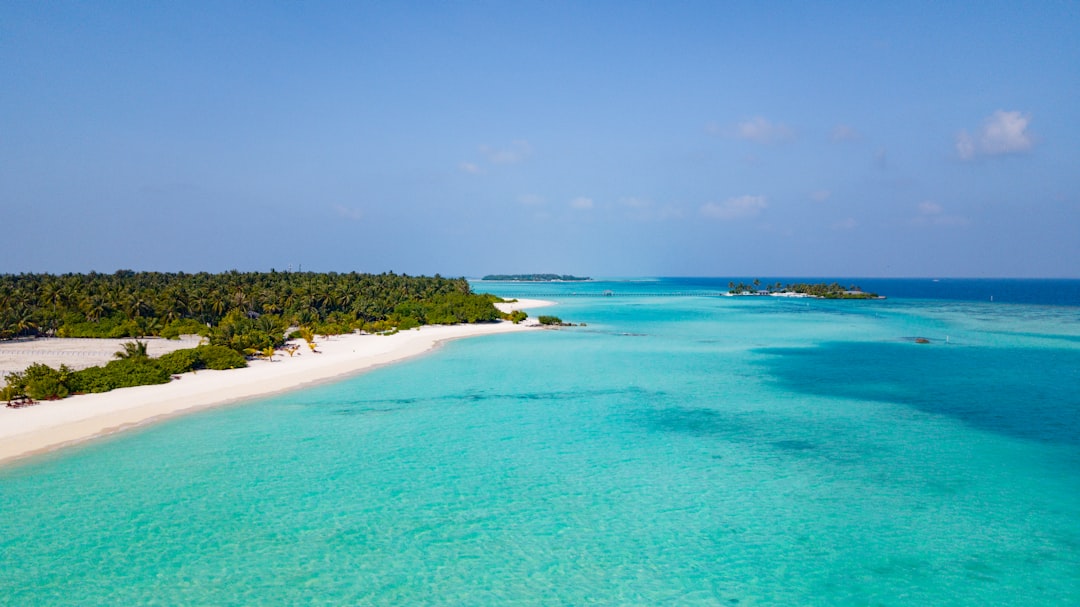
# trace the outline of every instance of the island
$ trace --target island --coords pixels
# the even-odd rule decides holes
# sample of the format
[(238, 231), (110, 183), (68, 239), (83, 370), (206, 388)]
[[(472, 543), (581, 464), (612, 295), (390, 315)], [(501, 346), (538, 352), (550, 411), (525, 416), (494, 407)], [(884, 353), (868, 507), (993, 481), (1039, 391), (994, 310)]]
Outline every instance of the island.
[[(21, 406), (29, 402), (64, 398), (70, 395), (106, 392), (120, 388), (167, 383), (188, 372), (242, 368), (255, 358), (271, 360), (279, 353), (294, 357), (304, 344), (313, 354), (320, 354), (313, 337), (358, 334), (390, 335), (422, 326), (495, 323), (506, 319), (518, 324), (528, 316), (519, 310), (500, 311), (494, 304), (504, 302), (495, 295), (474, 293), (465, 279), (384, 274), (288, 272), (164, 273), (121, 270), (113, 274), (0, 274), (0, 344), (44, 338), (134, 339), (110, 344), (116, 351), (115, 359), (97, 366), (75, 369), (62, 364), (57, 369), (37, 361), (23, 369), (4, 369), (0, 398)], [(155, 347), (159, 356), (152, 356), (146, 338), (177, 340), (184, 348)]]
[(0, 274), (0, 463), (209, 407), (251, 400), (355, 374), (428, 352), (442, 342), (469, 337), (539, 329), (545, 326), (522, 311), (555, 304), (530, 298), (506, 302), (495, 295), (473, 293), (467, 280), (383, 274), (287, 272), (166, 273), (121, 271), (114, 274)]
[(591, 277), (581, 277), (570, 275), (546, 274), (491, 274), (483, 277), (482, 280), (487, 281), (533, 282), (579, 282), (590, 281)]
[(729, 282), (729, 291), (724, 295), (731, 296), (753, 296), (798, 297), (828, 299), (885, 299), (885, 297), (874, 293), (863, 291), (857, 284), (845, 287), (836, 282), (828, 283), (796, 283), (784, 285), (780, 282), (762, 285), (760, 280), (756, 279), (750, 284)]

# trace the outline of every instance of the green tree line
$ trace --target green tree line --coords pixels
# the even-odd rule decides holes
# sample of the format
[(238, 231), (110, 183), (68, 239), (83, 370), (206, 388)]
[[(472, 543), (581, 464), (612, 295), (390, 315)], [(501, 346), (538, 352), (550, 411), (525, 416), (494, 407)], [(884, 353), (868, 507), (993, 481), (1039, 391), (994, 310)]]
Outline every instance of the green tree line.
[(227, 346), (241, 353), (246, 349), (280, 345), (287, 326), (306, 326), (321, 334), (339, 334), (357, 329), (384, 330), (429, 324), (446, 324), (498, 320), (501, 316), (491, 303), (500, 300), (492, 295), (474, 294), (465, 278), (422, 277), (394, 274), (283, 272), (167, 273), (121, 270), (111, 274), (0, 274), (0, 339), (30, 336), (91, 337), (115, 338), (153, 336), (174, 337), (183, 333), (195, 333), (208, 337), (211, 344)]

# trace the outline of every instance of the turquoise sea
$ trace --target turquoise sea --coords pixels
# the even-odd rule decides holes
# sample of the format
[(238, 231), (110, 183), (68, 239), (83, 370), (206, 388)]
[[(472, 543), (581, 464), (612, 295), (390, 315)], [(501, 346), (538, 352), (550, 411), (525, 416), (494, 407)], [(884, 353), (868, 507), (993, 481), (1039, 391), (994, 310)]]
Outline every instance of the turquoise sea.
[(426, 356), (329, 385), (177, 419), (0, 468), (0, 605), (1071, 605), (1080, 604), (1080, 301), (1078, 281), (859, 282), (891, 297), (880, 302), (715, 297), (729, 279), (665, 279), (532, 285), (478, 282), (475, 289), (507, 296), (556, 298), (560, 306), (536, 311), (588, 326), (460, 340)]

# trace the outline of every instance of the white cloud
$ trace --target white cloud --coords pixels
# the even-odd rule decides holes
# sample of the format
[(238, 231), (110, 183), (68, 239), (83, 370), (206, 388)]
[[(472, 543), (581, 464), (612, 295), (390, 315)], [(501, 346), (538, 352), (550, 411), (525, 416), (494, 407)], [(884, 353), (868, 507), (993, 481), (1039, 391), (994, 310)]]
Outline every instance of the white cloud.
[(594, 208), (594, 202), (591, 198), (583, 197), (577, 197), (570, 202), (570, 206), (575, 209), (582, 210), (588, 210)]
[(473, 163), (467, 162), (463, 162), (459, 164), (459, 169), (464, 172), (471, 174), (480, 174), (484, 171), (479, 166)]
[(785, 141), (793, 138), (793, 132), (786, 125), (773, 123), (762, 117), (756, 117), (736, 124), (736, 137), (765, 144)]
[(733, 137), (765, 144), (783, 142), (794, 138), (794, 132), (785, 125), (771, 122), (763, 117), (755, 117), (738, 123), (731, 127), (723, 127), (714, 121), (706, 124), (705, 131), (712, 135), (720, 137)]
[(968, 160), (974, 157), (976, 151), (975, 144), (970, 135), (966, 132), (962, 132), (957, 135), (955, 145), (958, 156), (964, 160)]
[(856, 141), (861, 139), (861, 134), (851, 126), (840, 124), (833, 128), (830, 137), (831, 141), (838, 142)]
[(545, 200), (544, 198), (538, 195), (532, 194), (523, 194), (518, 197), (518, 202), (523, 205), (530, 206), (538, 206), (544, 204)]
[(526, 140), (515, 140), (507, 147), (498, 148), (490, 146), (484, 145), (480, 147), (480, 151), (487, 159), (491, 164), (516, 164), (523, 161), (531, 155), (532, 151), (531, 145)]
[(927, 200), (919, 203), (916, 207), (917, 211), (917, 215), (911, 220), (911, 224), (917, 226), (943, 226), (960, 227), (969, 225), (970, 221), (965, 217), (957, 215), (947, 214), (943, 206), (935, 202)]
[(358, 221), (363, 218), (363, 211), (359, 209), (347, 207), (340, 204), (335, 204), (333, 207), (334, 211), (341, 217), (349, 220)]
[(1029, 150), (1033, 144), (1028, 128), (1031, 116), (1017, 111), (1009, 112), (998, 110), (985, 123), (980, 137), (981, 147), (986, 154), (1000, 154), (1021, 152)]
[(651, 200), (632, 197), (628, 198), (624, 198), (619, 201), (621, 205), (636, 209), (644, 209), (652, 206)]
[(811, 199), (816, 202), (824, 202), (831, 197), (831, 192), (827, 190), (817, 190), (810, 194)]
[(940, 204), (930, 201), (923, 201), (918, 204), (918, 211), (920, 215), (939, 215), (942, 213), (943, 209)]
[(728, 199), (722, 203), (710, 202), (701, 206), (700, 211), (703, 216), (714, 219), (723, 220), (731, 220), (756, 216), (767, 206), (766, 198), (762, 196), (745, 195)]
[(832, 225), (832, 228), (838, 230), (852, 230), (858, 227), (858, 222), (853, 218), (849, 217), (837, 222)]
[(651, 200), (643, 198), (630, 197), (619, 200), (619, 204), (626, 208), (626, 217), (635, 221), (650, 222), (681, 218), (682, 210), (672, 204), (660, 203), (655, 203)]
[(1028, 129), (1031, 118), (1030, 114), (1014, 111), (998, 110), (988, 117), (979, 131), (973, 136), (963, 130), (957, 135), (955, 144), (958, 157), (968, 161), (978, 155), (994, 155), (1015, 154), (1029, 151), (1034, 145), (1034, 141)]

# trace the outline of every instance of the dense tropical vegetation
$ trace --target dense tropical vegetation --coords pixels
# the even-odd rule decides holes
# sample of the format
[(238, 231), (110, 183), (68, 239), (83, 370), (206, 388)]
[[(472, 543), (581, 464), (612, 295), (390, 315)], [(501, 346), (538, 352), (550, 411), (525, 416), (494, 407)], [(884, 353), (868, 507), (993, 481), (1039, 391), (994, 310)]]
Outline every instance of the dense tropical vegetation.
[(491, 321), (501, 317), (492, 304), (498, 297), (474, 294), (466, 280), (391, 274), (260, 272), (209, 274), (138, 272), (122, 270), (112, 274), (0, 274), (0, 339), (28, 336), (97, 337), (117, 338), (151, 336), (175, 337), (187, 333), (205, 335), (212, 343), (240, 350), (279, 344), (288, 326), (306, 326), (321, 334), (338, 334), (358, 329), (379, 331), (423, 325)]
[[(36, 400), (65, 397), (73, 393), (101, 392), (128, 386), (165, 383), (174, 375), (198, 369), (225, 369), (246, 366), (245, 356), (271, 356), (289, 336), (302, 337), (314, 351), (313, 336), (348, 333), (357, 330), (391, 332), (432, 324), (476, 323), (507, 318), (519, 322), (525, 313), (503, 315), (493, 305), (500, 298), (472, 292), (467, 280), (385, 274), (291, 273), (162, 273), (121, 270), (113, 274), (0, 274), (0, 339), (41, 336), (118, 338), (152, 336), (175, 338), (183, 334), (200, 334), (207, 343), (196, 348), (178, 350), (155, 359), (148, 357), (145, 342), (129, 341), (107, 365), (74, 371), (62, 365), (59, 370), (38, 364), (5, 377), (6, 386), (0, 390), (0, 401), (24, 395)], [(298, 328), (287, 336), (290, 327)]]

